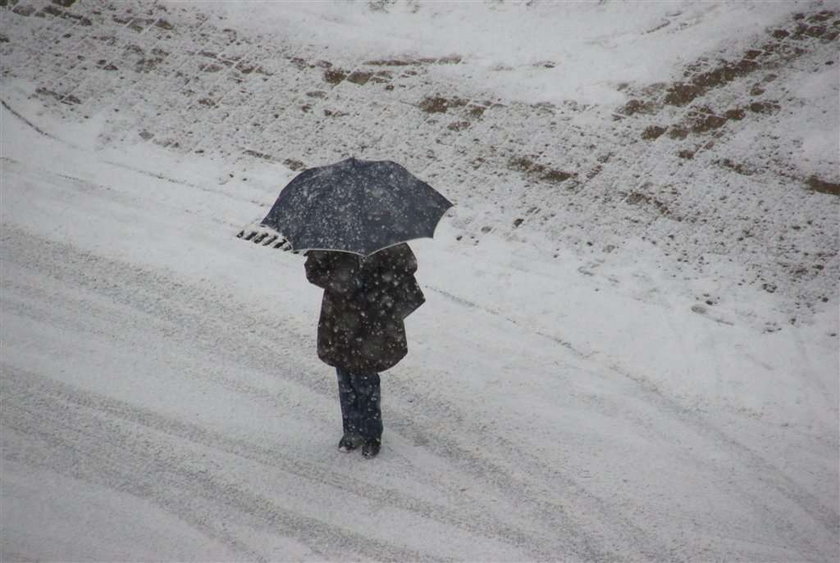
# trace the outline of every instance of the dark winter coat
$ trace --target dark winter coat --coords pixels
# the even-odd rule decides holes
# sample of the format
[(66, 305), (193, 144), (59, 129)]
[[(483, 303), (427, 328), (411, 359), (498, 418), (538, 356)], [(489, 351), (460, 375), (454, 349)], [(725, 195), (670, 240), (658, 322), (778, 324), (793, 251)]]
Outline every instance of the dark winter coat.
[(407, 354), (407, 345), (403, 319), (426, 301), (413, 275), (417, 268), (416, 257), (405, 243), (376, 252), (366, 257), (344, 252), (328, 251), (309, 251), (305, 265), (307, 280), (325, 289), (318, 328), (318, 355), (327, 364), (353, 372), (379, 372), (393, 367)]

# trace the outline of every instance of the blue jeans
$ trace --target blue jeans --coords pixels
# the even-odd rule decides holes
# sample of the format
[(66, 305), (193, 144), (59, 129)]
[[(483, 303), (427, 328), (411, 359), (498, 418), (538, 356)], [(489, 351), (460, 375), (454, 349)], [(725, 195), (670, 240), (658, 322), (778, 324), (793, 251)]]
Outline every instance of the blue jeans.
[(337, 367), (338, 384), (344, 434), (360, 435), (366, 439), (381, 439), (383, 428), (380, 405), (380, 379), (379, 374), (374, 372), (364, 373), (353, 373)]

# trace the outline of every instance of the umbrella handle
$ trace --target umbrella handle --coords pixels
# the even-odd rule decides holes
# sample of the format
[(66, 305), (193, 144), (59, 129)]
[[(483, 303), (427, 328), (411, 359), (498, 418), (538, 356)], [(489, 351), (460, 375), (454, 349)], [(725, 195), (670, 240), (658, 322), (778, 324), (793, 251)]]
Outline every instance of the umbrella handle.
[(287, 238), (277, 231), (271, 228), (261, 224), (253, 222), (241, 229), (236, 236), (241, 239), (252, 242), (259, 245), (296, 253), (293, 249)]

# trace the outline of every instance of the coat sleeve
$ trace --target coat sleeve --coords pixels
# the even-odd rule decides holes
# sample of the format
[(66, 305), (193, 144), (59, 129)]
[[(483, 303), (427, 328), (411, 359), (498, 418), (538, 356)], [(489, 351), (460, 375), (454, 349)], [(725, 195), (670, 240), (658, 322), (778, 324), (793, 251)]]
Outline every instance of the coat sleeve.
[(323, 251), (309, 251), (305, 265), (306, 275), (309, 282), (330, 292), (345, 295), (350, 294), (358, 289), (360, 285), (360, 275), (358, 261), (355, 257), (346, 253)]
[(366, 292), (370, 301), (378, 305), (382, 314), (392, 316), (399, 320), (403, 319), (426, 301), (414, 275), (417, 269), (417, 262), (413, 253), (406, 243), (381, 251), (366, 261), (365, 267), (366, 273), (365, 278)]
[(400, 319), (404, 319), (422, 305), (425, 301), (425, 297), (421, 289), (414, 276), (410, 274), (396, 290), (396, 314)]
[(398, 318), (403, 319), (407, 317), (425, 302), (425, 297), (414, 275), (417, 270), (417, 261), (415, 256), (408, 245), (404, 244), (397, 247), (399, 254), (397, 258), (397, 275), (392, 286), (391, 293), (395, 302), (395, 313)]

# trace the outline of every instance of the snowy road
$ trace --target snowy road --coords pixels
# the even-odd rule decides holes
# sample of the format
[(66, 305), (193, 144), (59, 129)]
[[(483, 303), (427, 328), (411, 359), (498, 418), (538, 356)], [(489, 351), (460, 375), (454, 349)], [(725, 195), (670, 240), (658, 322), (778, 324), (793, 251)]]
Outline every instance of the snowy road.
[[(636, 330), (657, 318), (665, 327), (638, 340), (654, 339), (663, 350), (688, 348), (692, 337), (722, 349), (722, 340), (748, 338), (731, 327), (687, 312), (678, 319), (661, 306), (624, 296), (607, 281), (580, 274), (574, 264), (548, 267), (518, 259), (510, 263), (494, 250), (463, 252), (445, 227), (436, 241), (417, 244), (428, 302), (408, 323), (412, 352), (405, 362), (384, 377), (385, 448), (375, 462), (337, 452), (338, 407), (333, 376), (314, 356), (314, 336), (319, 294), (304, 282), (300, 257), (247, 245), (231, 236), (252, 210), (251, 194), (212, 189), (143, 169), (147, 154), (88, 152), (80, 135), (74, 147), (38, 132), (3, 109), (2, 119), (9, 144), (3, 160), (1, 259), (2, 280), (2, 553), (4, 559), (313, 560), (667, 560), (674, 559), (829, 560), (836, 546), (837, 514), (829, 485), (836, 456), (833, 442), (801, 425), (789, 428), (674, 392), (609, 354), (609, 334), (569, 328), (578, 308), (632, 309)], [(796, 390), (809, 401), (829, 400), (816, 380), (813, 388)], [(527, 300), (528, 291), (551, 296), (560, 282), (565, 299)], [(807, 345), (792, 354), (799, 363), (809, 360)], [(704, 373), (700, 362), (687, 368), (696, 378)], [(668, 323), (683, 329), (670, 339)]]
[[(486, 3), (479, 6), (425, 2), (266, 3), (260, 19), (237, 3), (20, 1), (0, 7), (0, 445), (0, 560), (318, 561), (836, 561), (840, 555), (840, 450), (837, 259), (837, 13), (830, 3)], [(410, 355), (383, 376), (384, 449), (374, 461), (338, 452), (340, 417), (334, 373), (315, 356), (320, 291), (306, 282), (301, 257), (242, 242), (234, 233), (266, 212), (279, 190), (302, 167), (346, 156), (398, 159), (457, 203), (431, 240), (412, 242), (427, 303), (407, 319)]]

